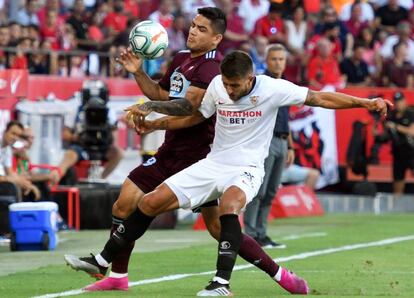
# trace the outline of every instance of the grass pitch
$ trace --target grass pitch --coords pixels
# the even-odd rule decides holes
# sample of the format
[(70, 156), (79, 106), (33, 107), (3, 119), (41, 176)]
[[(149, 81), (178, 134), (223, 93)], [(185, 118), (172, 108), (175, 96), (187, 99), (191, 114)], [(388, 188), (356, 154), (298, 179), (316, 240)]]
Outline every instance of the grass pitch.
[[(311, 296), (319, 297), (394, 296), (414, 297), (414, 239), (379, 246), (361, 247), (348, 251), (340, 249), (334, 253), (281, 262), (281, 265), (293, 270), (308, 281), (311, 289)], [(79, 296), (102, 297), (194, 297), (196, 292), (204, 287), (214, 274), (194, 275), (198, 273), (214, 271), (216, 254), (216, 243), (204, 232), (195, 232), (184, 225), (175, 230), (167, 231), (151, 231), (138, 241), (131, 261), (129, 278), (130, 282), (180, 274), (195, 274), (190, 276), (172, 281), (164, 281), (131, 287), (129, 292), (84, 293)], [(287, 257), (360, 243), (366, 243), (398, 237), (414, 235), (414, 214), (376, 215), (330, 215), (322, 217), (287, 219), (274, 221), (269, 224), (269, 234), (274, 240), (288, 244), (287, 249), (279, 250), (275, 249), (266, 251), (274, 258)], [(99, 252), (108, 236), (108, 231), (84, 231), (60, 234), (61, 242), (55, 252), (9, 252), (7, 247), (0, 247), (0, 297), (27, 297), (64, 292), (79, 289), (94, 281), (82, 272), (76, 272), (64, 265), (63, 254), (70, 253), (81, 255)], [(272, 297), (290, 295), (282, 289), (265, 274), (254, 266), (233, 272), (231, 287), (236, 297)], [(239, 259), (237, 265), (246, 265), (244, 261)]]

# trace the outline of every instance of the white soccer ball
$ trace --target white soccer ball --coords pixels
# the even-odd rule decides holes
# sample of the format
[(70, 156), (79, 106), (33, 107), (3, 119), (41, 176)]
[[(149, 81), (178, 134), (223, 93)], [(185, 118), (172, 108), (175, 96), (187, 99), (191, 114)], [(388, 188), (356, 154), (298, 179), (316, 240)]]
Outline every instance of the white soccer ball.
[(145, 59), (153, 59), (158, 58), (162, 56), (166, 50), (168, 46), (168, 35), (166, 30), (161, 24), (148, 20), (141, 22), (134, 26), (129, 35), (129, 42), (133, 53)]

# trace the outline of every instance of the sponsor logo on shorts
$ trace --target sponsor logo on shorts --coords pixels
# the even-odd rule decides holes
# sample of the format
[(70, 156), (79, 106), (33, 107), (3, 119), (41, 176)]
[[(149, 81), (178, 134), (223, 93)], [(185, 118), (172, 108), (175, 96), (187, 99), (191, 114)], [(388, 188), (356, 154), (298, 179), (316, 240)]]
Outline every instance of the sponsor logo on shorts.
[(154, 157), (152, 157), (149, 159), (144, 163), (143, 162), (143, 166), (150, 166), (156, 163), (156, 158)]

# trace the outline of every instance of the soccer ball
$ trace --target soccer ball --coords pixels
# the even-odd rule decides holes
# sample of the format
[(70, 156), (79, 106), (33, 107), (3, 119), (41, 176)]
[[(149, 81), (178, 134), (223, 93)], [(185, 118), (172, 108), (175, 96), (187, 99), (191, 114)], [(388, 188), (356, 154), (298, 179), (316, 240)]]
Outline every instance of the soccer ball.
[(129, 42), (133, 53), (145, 59), (153, 59), (161, 57), (164, 53), (168, 45), (168, 37), (166, 29), (160, 24), (149, 20), (141, 22), (134, 26), (129, 35)]

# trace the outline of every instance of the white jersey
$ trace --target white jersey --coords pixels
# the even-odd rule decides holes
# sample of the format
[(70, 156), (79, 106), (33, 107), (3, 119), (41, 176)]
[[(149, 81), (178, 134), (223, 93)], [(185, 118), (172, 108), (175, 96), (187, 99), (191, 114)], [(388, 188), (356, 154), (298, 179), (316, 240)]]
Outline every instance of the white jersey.
[(256, 76), (256, 82), (251, 92), (237, 101), (232, 101), (229, 97), (222, 82), (221, 75), (217, 75), (210, 84), (206, 92), (199, 110), (205, 118), (210, 118), (215, 112), (217, 118), (215, 128), (215, 137), (211, 151), (207, 156), (207, 158), (219, 163), (227, 165), (242, 166), (251, 166), (263, 168), (264, 160), (267, 156), (276, 120), (277, 113), (279, 106), (300, 105), (305, 102), (308, 92), (308, 88), (298, 86), (292, 83), (282, 79), (275, 79), (265, 75), (260, 75)]

